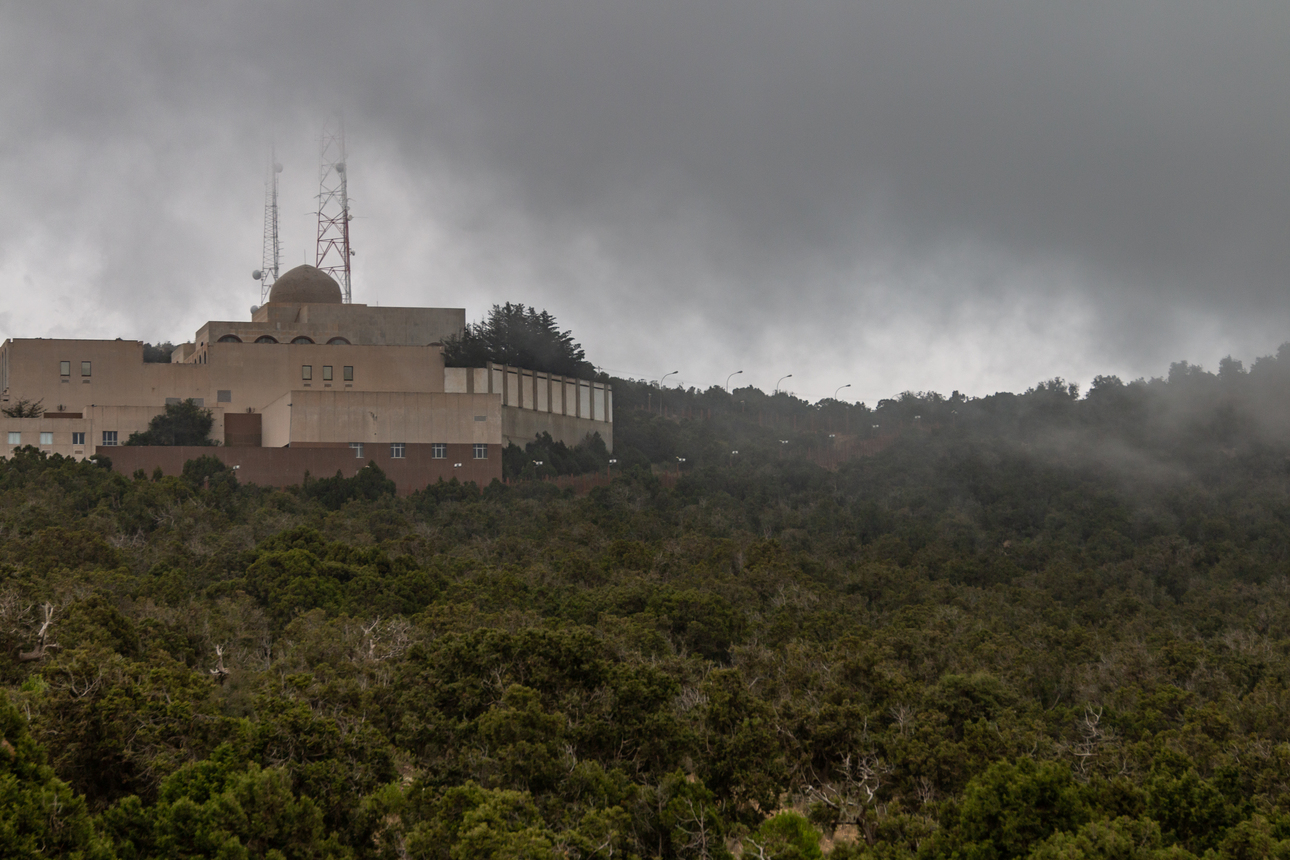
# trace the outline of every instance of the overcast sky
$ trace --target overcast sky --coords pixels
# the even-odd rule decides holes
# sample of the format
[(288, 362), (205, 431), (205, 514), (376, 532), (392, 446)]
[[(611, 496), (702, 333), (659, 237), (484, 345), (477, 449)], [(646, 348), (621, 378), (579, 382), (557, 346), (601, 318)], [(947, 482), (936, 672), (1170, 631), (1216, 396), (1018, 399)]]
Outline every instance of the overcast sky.
[(1290, 339), (1290, 164), (1290, 4), (1227, 2), (756, 2), (547, 0), (356, 4), (260, 1), (198, 4), (8, 2), (0, 6), (0, 337), (117, 337), (185, 341), (205, 319), (243, 319), (258, 298), (264, 174), (271, 141), (279, 147), (284, 268), (314, 258), (319, 131), (335, 110), (346, 117), (357, 302), (466, 307), (469, 320), (508, 299), (550, 309), (609, 373), (710, 386), (743, 369), (735, 383), (784, 387), (812, 400), (842, 392), (870, 404), (908, 389), (986, 395), (1059, 375), (1086, 385), (1096, 373), (1157, 376), (1181, 358), (1213, 369), (1227, 353), (1249, 362)]

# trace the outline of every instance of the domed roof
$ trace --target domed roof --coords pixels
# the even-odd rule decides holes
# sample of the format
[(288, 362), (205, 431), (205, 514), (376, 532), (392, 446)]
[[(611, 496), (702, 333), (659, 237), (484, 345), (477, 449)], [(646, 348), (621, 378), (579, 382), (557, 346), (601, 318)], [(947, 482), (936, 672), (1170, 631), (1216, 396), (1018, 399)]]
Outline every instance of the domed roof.
[(311, 265), (300, 265), (281, 275), (273, 284), (268, 299), (269, 303), (343, 303), (341, 288), (338, 283), (326, 273)]

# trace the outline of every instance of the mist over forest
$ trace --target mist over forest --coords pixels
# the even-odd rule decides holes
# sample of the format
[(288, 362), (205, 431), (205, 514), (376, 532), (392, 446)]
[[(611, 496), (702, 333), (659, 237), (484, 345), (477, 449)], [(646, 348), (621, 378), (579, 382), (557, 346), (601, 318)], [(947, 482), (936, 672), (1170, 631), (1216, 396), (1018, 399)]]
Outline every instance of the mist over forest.
[(505, 452), (506, 483), (440, 483), (401, 497), (373, 464), (353, 478), (319, 477), (283, 490), (242, 484), (213, 457), (189, 461), (182, 476), (116, 473), (107, 459), (79, 462), (22, 448), (0, 468), (0, 850), (11, 857), (858, 858), (877, 860), (1120, 858), (1139, 860), (1290, 857), (1290, 422), (1290, 345), (1248, 367), (1227, 359), (1213, 373), (1180, 361), (1158, 379), (1097, 378), (1085, 393), (1058, 378), (987, 397), (908, 392), (871, 406), (741, 388), (700, 391), (614, 378), (614, 452), (596, 438), (571, 447), (543, 438)]

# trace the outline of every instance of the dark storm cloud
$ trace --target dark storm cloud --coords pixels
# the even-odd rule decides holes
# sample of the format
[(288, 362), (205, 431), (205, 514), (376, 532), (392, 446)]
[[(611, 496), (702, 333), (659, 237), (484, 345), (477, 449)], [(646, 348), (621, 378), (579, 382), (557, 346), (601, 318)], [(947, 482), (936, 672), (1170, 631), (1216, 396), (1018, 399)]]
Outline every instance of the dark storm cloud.
[[(868, 399), (910, 387), (987, 391), (1030, 384), (1045, 375), (1160, 374), (1174, 358), (1211, 363), (1229, 351), (1248, 359), (1287, 338), (1288, 115), (1280, 102), (1290, 87), (1290, 8), (1282, 4), (783, 3), (543, 2), (381, 5), (366, 10), (315, 3), (176, 8), (130, 4), (60, 13), (34, 4), (1, 12), (7, 94), (0, 96), (10, 204), (0, 245), (0, 272), (12, 283), (35, 276), (64, 292), (77, 271), (94, 270), (102, 306), (125, 305), (124, 318), (211, 308), (224, 280), (241, 279), (258, 242), (259, 171), (268, 137), (286, 141), (297, 200), (309, 192), (310, 139), (330, 108), (343, 106), (351, 132), (361, 276), (385, 290), (382, 301), (412, 301), (429, 281), (434, 298), (480, 310), (491, 300), (529, 300), (552, 308), (608, 368), (653, 377), (684, 363), (686, 383), (707, 385), (742, 367), (764, 389), (792, 370), (802, 392), (819, 398), (848, 380)], [(308, 247), (309, 222), (298, 205), (293, 254)], [(204, 293), (201, 302), (174, 293), (175, 271)], [(40, 254), (50, 242), (75, 249), (54, 265)], [(37, 303), (27, 321), (59, 308)]]

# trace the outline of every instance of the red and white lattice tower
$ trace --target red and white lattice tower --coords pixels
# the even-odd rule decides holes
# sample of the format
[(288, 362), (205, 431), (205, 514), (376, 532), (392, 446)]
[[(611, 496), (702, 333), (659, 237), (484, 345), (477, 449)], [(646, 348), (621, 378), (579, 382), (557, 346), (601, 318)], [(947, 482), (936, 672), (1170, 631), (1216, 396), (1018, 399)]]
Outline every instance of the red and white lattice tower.
[(271, 147), (271, 156), (266, 180), (264, 226), (261, 268), (253, 272), (252, 277), (261, 282), (261, 304), (265, 301), (274, 282), (279, 275), (280, 247), (278, 209), (278, 176), (284, 168), (277, 160), (275, 148)]
[(350, 245), (349, 223), (351, 219), (347, 189), (347, 170), (343, 123), (343, 119), (337, 118), (334, 124), (324, 128), (321, 139), (321, 155), (316, 266), (333, 277), (341, 285), (344, 303), (351, 303), (351, 257), (355, 254)]

